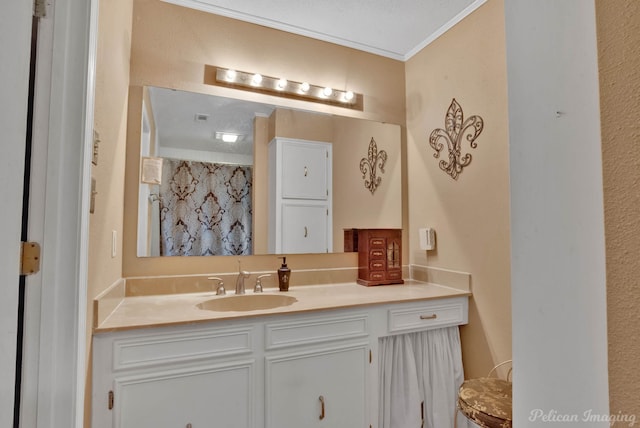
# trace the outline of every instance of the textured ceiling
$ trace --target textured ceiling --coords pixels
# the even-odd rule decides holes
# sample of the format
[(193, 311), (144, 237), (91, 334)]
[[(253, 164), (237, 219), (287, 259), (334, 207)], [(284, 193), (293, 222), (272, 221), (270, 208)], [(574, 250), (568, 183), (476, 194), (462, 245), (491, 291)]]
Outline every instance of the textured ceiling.
[[(251, 156), (253, 152), (253, 118), (258, 115), (269, 116), (273, 110), (274, 106), (246, 101), (169, 89), (149, 87), (150, 99), (160, 147), (229, 153), (234, 153)], [(215, 138), (215, 132), (224, 132), (233, 133), (241, 136), (240, 140), (233, 144), (220, 141)], [(203, 121), (196, 117), (204, 116)]]
[(406, 60), (451, 27), (487, 0), (286, 0), (163, 0), (167, 2), (250, 22), (342, 45), (399, 60)]

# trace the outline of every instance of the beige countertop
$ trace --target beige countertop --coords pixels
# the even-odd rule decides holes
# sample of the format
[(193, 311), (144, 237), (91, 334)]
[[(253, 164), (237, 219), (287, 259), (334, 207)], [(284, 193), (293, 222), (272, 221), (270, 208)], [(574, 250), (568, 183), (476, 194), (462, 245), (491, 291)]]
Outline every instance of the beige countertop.
[[(233, 291), (227, 292), (227, 296), (216, 296), (214, 291), (163, 295), (151, 295), (127, 297), (122, 298), (110, 313), (94, 327), (94, 332), (98, 333), (139, 328), (163, 326), (252, 317), (307, 312), (372, 305), (437, 299), (450, 297), (469, 296), (470, 292), (435, 284), (406, 280), (405, 284), (367, 287), (353, 283), (345, 283), (325, 285), (309, 285), (292, 287), (285, 293), (279, 292), (277, 288), (265, 288), (263, 294), (285, 294), (298, 300), (292, 304), (275, 308), (244, 311), (214, 311), (199, 309), (197, 305), (212, 299), (222, 299), (234, 295)], [(247, 292), (248, 295), (253, 294), (252, 290)]]

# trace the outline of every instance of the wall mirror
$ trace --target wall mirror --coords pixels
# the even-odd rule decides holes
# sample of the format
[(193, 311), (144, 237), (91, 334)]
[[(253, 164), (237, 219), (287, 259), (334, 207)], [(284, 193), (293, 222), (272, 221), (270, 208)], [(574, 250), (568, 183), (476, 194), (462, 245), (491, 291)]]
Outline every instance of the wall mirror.
[[(399, 125), (288, 108), (275, 105), (184, 91), (148, 86), (143, 89), (142, 105), (134, 106), (142, 110), (138, 214), (137, 257), (173, 255), (242, 255), (275, 253), (269, 246), (269, 205), (275, 196), (269, 192), (269, 174), (274, 172), (268, 156), (269, 142), (279, 139), (331, 143), (330, 195), (331, 201), (329, 244), (325, 252), (344, 252), (344, 230), (356, 228), (402, 228), (401, 179), (401, 137)], [(377, 150), (386, 150), (388, 158), (383, 171), (376, 171), (382, 182), (375, 193), (370, 192), (360, 169), (361, 160), (367, 157), (372, 138), (377, 143)]]

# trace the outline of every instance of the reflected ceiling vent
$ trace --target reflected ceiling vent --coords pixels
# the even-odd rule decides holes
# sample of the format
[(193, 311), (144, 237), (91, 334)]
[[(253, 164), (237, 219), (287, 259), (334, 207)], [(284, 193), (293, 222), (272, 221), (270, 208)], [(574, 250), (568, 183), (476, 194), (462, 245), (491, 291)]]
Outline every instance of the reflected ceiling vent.
[(206, 114), (197, 113), (195, 116), (195, 121), (198, 122), (207, 122), (209, 118), (209, 116), (210, 115)]

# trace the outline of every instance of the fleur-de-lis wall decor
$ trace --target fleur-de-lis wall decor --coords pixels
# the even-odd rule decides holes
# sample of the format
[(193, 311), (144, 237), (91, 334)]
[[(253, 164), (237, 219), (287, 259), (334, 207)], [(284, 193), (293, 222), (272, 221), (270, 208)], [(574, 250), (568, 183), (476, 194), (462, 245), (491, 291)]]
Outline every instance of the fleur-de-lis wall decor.
[(464, 168), (470, 164), (472, 157), (470, 153), (462, 154), (462, 141), (464, 137), (470, 144), (471, 148), (477, 148), (476, 139), (482, 131), (484, 125), (483, 120), (480, 116), (474, 115), (465, 120), (464, 119), (462, 108), (454, 98), (446, 113), (445, 120), (445, 129), (437, 128), (432, 131), (429, 140), (429, 144), (436, 152), (433, 157), (439, 158), (440, 154), (444, 147), (444, 145), (441, 140), (445, 141), (448, 151), (448, 160), (440, 160), (439, 166), (443, 171), (456, 180)]
[(384, 166), (387, 160), (387, 155), (386, 151), (382, 150), (378, 152), (377, 144), (373, 138), (372, 138), (369, 145), (367, 158), (362, 158), (360, 162), (360, 170), (362, 174), (362, 178), (365, 180), (364, 185), (371, 193), (373, 195), (383, 179), (377, 175), (377, 168), (379, 167), (381, 173), (384, 173)]

